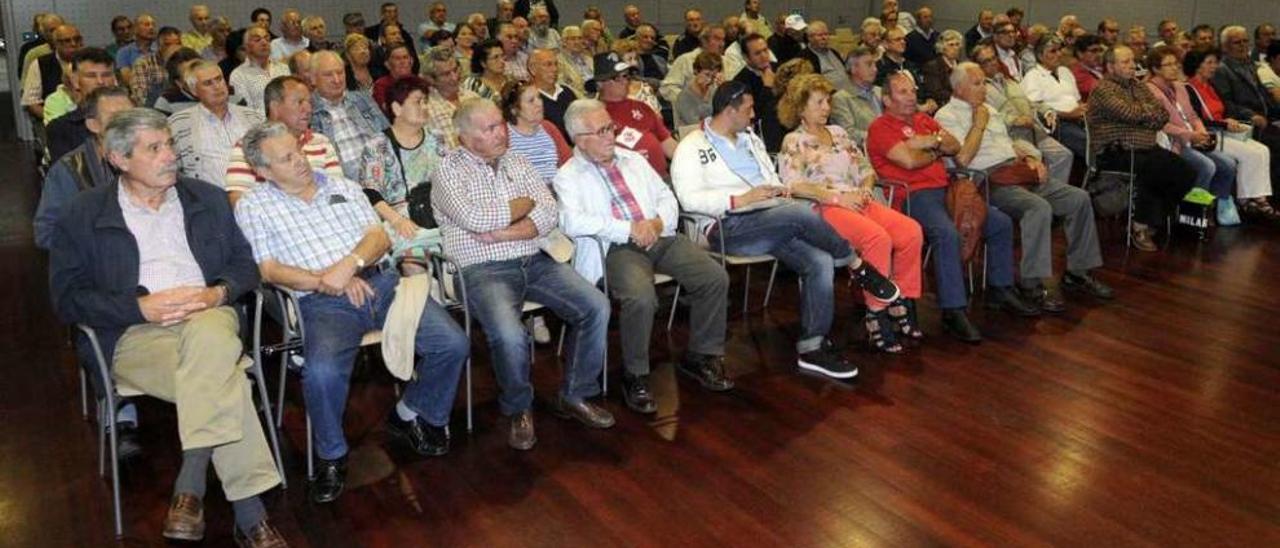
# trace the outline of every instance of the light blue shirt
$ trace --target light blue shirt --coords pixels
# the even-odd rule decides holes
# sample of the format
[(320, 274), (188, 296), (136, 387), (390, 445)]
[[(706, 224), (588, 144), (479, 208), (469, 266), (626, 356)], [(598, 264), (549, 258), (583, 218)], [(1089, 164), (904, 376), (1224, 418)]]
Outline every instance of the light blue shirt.
[(760, 169), (760, 165), (755, 158), (752, 151), (750, 134), (744, 131), (737, 134), (736, 139), (732, 142), (728, 139), (717, 134), (709, 125), (704, 123), (703, 129), (708, 141), (724, 159), (730, 170), (748, 182), (752, 187), (764, 182), (765, 178)]

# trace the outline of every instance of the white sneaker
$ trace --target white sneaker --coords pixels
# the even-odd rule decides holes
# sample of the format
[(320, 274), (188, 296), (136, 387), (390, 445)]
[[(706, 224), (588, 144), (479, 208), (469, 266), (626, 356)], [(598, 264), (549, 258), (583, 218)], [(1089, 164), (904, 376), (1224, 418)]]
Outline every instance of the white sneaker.
[(531, 333), (536, 344), (547, 344), (551, 342), (551, 336), (549, 331), (542, 316), (535, 316), (525, 321), (526, 329)]

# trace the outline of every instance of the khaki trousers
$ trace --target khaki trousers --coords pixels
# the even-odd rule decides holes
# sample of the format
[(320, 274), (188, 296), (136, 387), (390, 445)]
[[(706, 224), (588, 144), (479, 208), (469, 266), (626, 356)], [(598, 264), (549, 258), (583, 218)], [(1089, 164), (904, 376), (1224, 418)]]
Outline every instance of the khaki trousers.
[(279, 483), (280, 479), (254, 407), (249, 382), (240, 363), (242, 345), (238, 335), (238, 319), (233, 309), (225, 306), (196, 313), (182, 323), (166, 327), (155, 324), (143, 324), (129, 327), (119, 341), (115, 352), (113, 376), (122, 390), (134, 389), (176, 405), (182, 450), (213, 447), (212, 461), (228, 500), (236, 501), (262, 493)]

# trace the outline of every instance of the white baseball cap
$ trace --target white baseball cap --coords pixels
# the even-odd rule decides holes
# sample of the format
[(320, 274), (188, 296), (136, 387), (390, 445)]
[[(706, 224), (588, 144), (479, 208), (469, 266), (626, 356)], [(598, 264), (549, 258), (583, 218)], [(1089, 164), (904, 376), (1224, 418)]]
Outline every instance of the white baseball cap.
[(808, 26), (802, 16), (798, 14), (793, 14), (788, 16), (787, 16), (784, 22), (784, 26), (789, 29), (798, 31), (802, 31)]

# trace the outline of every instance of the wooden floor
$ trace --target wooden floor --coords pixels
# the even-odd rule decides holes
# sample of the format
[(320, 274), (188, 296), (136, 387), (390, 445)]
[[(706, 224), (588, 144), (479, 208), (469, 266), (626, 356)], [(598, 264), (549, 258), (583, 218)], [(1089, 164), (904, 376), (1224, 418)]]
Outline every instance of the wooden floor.
[[(295, 546), (917, 546), (921, 545), (1194, 546), (1280, 546), (1280, 229), (1254, 227), (1217, 230), (1206, 244), (1180, 236), (1166, 253), (1126, 256), (1115, 223), (1105, 223), (1103, 279), (1117, 289), (1119, 300), (1103, 304), (1079, 297), (1064, 315), (1028, 322), (972, 307), (988, 341), (971, 348), (940, 335), (931, 298), (923, 302), (927, 344), (901, 357), (875, 356), (860, 348), (850, 289), (840, 282), (838, 335), (862, 370), (859, 382), (849, 388), (792, 373), (792, 341), (796, 326), (796, 283), (781, 277), (769, 312), (731, 313), (729, 359), (739, 389), (727, 395), (708, 394), (661, 367), (654, 374), (661, 412), (651, 420), (626, 411), (613, 391), (607, 404), (620, 420), (611, 431), (588, 431), (542, 412), (536, 416), (540, 444), (529, 454), (507, 450), (483, 345), (477, 344), (477, 429), (466, 435), (460, 398), (454, 420), (455, 448), (443, 458), (424, 459), (388, 443), (380, 425), (394, 397), (387, 374), (372, 368), (354, 383), (345, 429), (354, 446), (349, 489), (335, 505), (312, 506), (304, 492), (303, 427), (296, 381), (291, 381), (285, 433), (290, 488), (266, 496), (272, 519)], [(81, 420), (72, 356), (49, 309), (45, 259), (31, 244), (30, 216), (35, 198), (29, 155), (12, 144), (0, 144), (0, 157), (13, 159), (0, 175), (0, 267), (4, 279), (0, 309), (0, 506), (0, 546), (99, 546), (112, 544), (109, 484), (97, 476), (94, 426)], [(160, 524), (179, 459), (172, 407), (149, 399), (142, 405), (145, 456), (124, 469), (126, 545), (160, 545)], [(206, 546), (230, 545), (230, 509), (211, 480)], [(550, 350), (540, 349), (536, 382), (541, 399), (554, 392), (558, 372)], [(679, 354), (688, 333), (679, 327), (668, 342), (660, 327), (655, 334), (656, 360)], [(758, 310), (765, 278), (761, 269), (754, 278), (753, 306)]]

